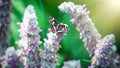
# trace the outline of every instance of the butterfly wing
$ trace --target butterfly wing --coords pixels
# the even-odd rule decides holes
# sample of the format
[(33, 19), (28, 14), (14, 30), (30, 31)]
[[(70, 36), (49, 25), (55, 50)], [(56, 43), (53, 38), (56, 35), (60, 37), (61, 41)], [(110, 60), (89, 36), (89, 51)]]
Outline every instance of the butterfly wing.
[(51, 28), (52, 32), (55, 32), (57, 27), (59, 23), (58, 22), (55, 18), (51, 17), (49, 17), (49, 21), (51, 25)]
[(58, 22), (55, 18), (51, 17), (50, 16), (49, 21), (51, 25), (51, 30), (52, 32), (56, 32), (58, 36), (61, 36), (68, 31), (68, 26), (67, 25), (62, 23), (58, 23)]
[(65, 24), (62, 23), (58, 25), (57, 30), (57, 35), (61, 36), (62, 35), (68, 31), (68, 26)]

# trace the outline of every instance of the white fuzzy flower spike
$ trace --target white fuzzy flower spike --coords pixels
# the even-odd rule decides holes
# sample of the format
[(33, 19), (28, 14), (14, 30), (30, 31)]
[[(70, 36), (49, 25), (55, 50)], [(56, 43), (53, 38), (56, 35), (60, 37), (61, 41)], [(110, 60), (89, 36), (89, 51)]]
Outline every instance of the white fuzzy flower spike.
[[(23, 64), (22, 56), (20, 52), (21, 52), (19, 49), (17, 50), (14, 49), (14, 47), (8, 47), (4, 56), (0, 58), (0, 62), (1, 68), (18, 68), (16, 67), (23, 68), (24, 67)], [(18, 55), (18, 53), (19, 53), (19, 54)]]
[(59, 56), (57, 52), (61, 46), (59, 44), (64, 35), (66, 34), (68, 30), (68, 26), (64, 24), (59, 23), (54, 19), (56, 18), (50, 17), (50, 21), (51, 27), (49, 30), (49, 33), (47, 35), (48, 39), (44, 39), (44, 48), (45, 48), (43, 52), (40, 54), (42, 55), (41, 62), (41, 68), (56, 68), (56, 65), (58, 65), (58, 61), (56, 60), (60, 57)]
[(116, 48), (113, 44), (115, 43), (115, 36), (112, 34), (105, 36), (104, 38), (99, 41), (99, 43), (97, 43), (96, 48), (97, 49), (93, 52), (96, 54), (92, 57), (91, 64), (92, 65), (88, 67), (92, 68), (116, 68), (116, 66), (114, 62), (115, 58), (116, 60), (115, 56), (116, 52), (115, 54), (116, 50)]
[(11, 6), (12, 8), (11, 4), (11, 0), (0, 0), (0, 57), (1, 57), (5, 54), (5, 50), (8, 48), (5, 46), (9, 45), (9, 38), (10, 30), (10, 26), (11, 20), (10, 19), (10, 15), (12, 11), (12, 10)]
[(94, 24), (89, 16), (89, 11), (86, 11), (85, 5), (74, 5), (74, 3), (70, 2), (65, 2), (63, 3), (59, 6), (57, 7), (63, 12), (65, 12), (70, 14), (71, 18), (71, 22), (76, 25), (76, 29), (80, 32), (80, 38), (83, 39), (84, 44), (90, 54), (93, 54), (96, 47), (97, 46), (95, 46), (97, 42), (101, 39), (101, 36), (98, 32), (94, 25)]
[(64, 66), (61, 68), (81, 68), (81, 65), (79, 60), (72, 60), (70, 61), (64, 62)]
[(40, 51), (39, 44), (40, 46), (42, 42), (40, 41), (40, 37), (39, 33), (41, 32), (40, 28), (37, 26), (38, 24), (37, 18), (35, 12), (34, 7), (31, 5), (30, 5), (25, 9), (24, 18), (23, 16), (23, 20), (20, 24), (19, 22), (20, 27), (20, 31), (19, 29), (21, 39), (18, 41), (18, 44), (21, 48), (23, 52), (24, 58), (23, 57), (25, 65), (25, 66), (29, 68), (30, 66), (30, 68), (35, 67), (39, 67), (40, 65), (39, 66), (40, 60)]

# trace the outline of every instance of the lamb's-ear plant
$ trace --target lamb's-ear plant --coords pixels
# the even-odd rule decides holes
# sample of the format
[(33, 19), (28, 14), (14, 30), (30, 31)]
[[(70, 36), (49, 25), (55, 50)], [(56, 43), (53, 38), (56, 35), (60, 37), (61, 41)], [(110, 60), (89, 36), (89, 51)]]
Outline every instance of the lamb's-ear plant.
[(104, 38), (99, 41), (96, 45), (96, 49), (94, 53), (96, 54), (92, 57), (91, 64), (92, 65), (88, 67), (92, 68), (118, 68), (116, 64), (114, 64), (115, 60), (116, 60), (115, 55), (116, 47), (114, 46), (115, 40), (115, 38), (113, 34), (111, 34), (104, 37)]
[(68, 61), (64, 62), (64, 64), (62, 68), (81, 68), (81, 65), (79, 60), (70, 60), (72, 61)]
[(89, 17), (89, 12), (86, 11), (85, 5), (81, 6), (82, 5), (74, 5), (74, 3), (70, 2), (65, 2), (61, 4), (58, 8), (62, 11), (70, 14), (71, 18), (72, 18), (71, 21), (72, 23), (76, 25), (77, 30), (80, 31), (80, 38), (82, 38), (85, 45), (85, 47), (86, 47), (90, 54), (94, 55), (91, 61), (91, 66), (88, 67), (91, 68), (119, 68), (120, 60), (119, 61), (116, 57), (116, 49), (114, 48), (117, 48), (113, 45), (115, 41), (115, 38), (113, 34), (108, 35), (106, 36), (102, 39), (100, 34), (98, 32), (94, 25), (94, 24), (90, 18)]
[(59, 50), (60, 46), (59, 44), (64, 35), (66, 34), (68, 30), (68, 26), (65, 24), (61, 24), (63, 23), (59, 24), (53, 17), (50, 17), (50, 21), (51, 27), (49, 30), (49, 33), (47, 35), (48, 39), (44, 39), (44, 48), (45, 48), (44, 50), (40, 50), (39, 45), (41, 45), (42, 42), (40, 41), (40, 37), (39, 33), (41, 32), (40, 28), (37, 26), (38, 24), (36, 15), (34, 9), (32, 5), (30, 5), (25, 9), (24, 18), (23, 16), (23, 21), (21, 23), (17, 23), (20, 25), (20, 31), (19, 29), (20, 34), (20, 38), (22, 38), (17, 42), (20, 47), (21, 48), (23, 57), (21, 58), (25, 61), (24, 62), (25, 67), (30, 68), (36, 67), (39, 68), (55, 68), (58, 63), (57, 61), (58, 55), (57, 51)]
[(91, 60), (91, 66), (88, 67), (92, 68), (120, 68), (120, 60), (118, 58), (118, 54), (116, 54), (116, 46), (114, 45), (115, 41), (115, 36), (112, 34), (105, 36), (104, 38), (99, 41), (96, 45), (96, 50), (94, 51), (94, 55)]
[(19, 68), (17, 67), (22, 68), (24, 67), (23, 64), (21, 52), (19, 49), (17, 50), (14, 49), (14, 47), (8, 47), (5, 52), (5, 55), (0, 58), (0, 62), (1, 66), (0, 68)]
[(86, 48), (91, 55), (93, 54), (95, 49), (96, 49), (96, 46), (95, 46), (101, 38), (101, 36), (95, 27), (94, 24), (89, 16), (89, 11), (86, 10), (85, 5), (74, 5), (74, 3), (70, 2), (65, 2), (63, 3), (59, 6), (57, 7), (63, 12), (65, 12), (70, 14), (71, 18), (71, 22), (76, 25), (76, 29), (80, 32), (80, 39), (83, 39), (84, 44)]
[(29, 5), (25, 10), (23, 20), (21, 23), (17, 23), (20, 25), (20, 31), (19, 29), (20, 34), (20, 38), (21, 38), (18, 42), (18, 44), (22, 50), (24, 63), (25, 67), (30, 68), (38, 67), (41, 65), (39, 64), (41, 60), (40, 58), (40, 55), (41, 51), (39, 47), (40, 47), (39, 44), (40, 46), (42, 42), (40, 41), (40, 37), (39, 32), (40, 34), (41, 30), (38, 26), (37, 27), (38, 23), (34, 8), (32, 5)]
[(0, 0), (0, 57), (1, 57), (5, 54), (6, 46), (7, 45), (9, 44), (9, 35), (10, 29), (9, 31), (10, 27), (10, 20), (11, 6), (11, 0)]
[(49, 21), (51, 25), (51, 29), (50, 27), (49, 31), (47, 35), (48, 39), (44, 39), (44, 48), (46, 48), (42, 51), (41, 56), (42, 54), (41, 61), (41, 68), (56, 68), (56, 65), (58, 65), (58, 61), (56, 60), (60, 57), (59, 56), (57, 52), (61, 46), (59, 44), (64, 35), (66, 34), (68, 30), (68, 26), (67, 25), (62, 23), (58, 23), (55, 19), (56, 18), (50, 17), (50, 20)]

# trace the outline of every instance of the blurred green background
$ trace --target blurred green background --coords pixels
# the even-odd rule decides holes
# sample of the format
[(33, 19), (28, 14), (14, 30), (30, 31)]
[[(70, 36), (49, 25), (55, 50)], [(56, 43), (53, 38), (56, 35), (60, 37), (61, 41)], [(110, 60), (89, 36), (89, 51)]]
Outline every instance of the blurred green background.
[(58, 5), (65, 1), (71, 1), (75, 3), (76, 4), (86, 4), (86, 8), (91, 11), (90, 16), (95, 24), (96, 27), (103, 37), (108, 34), (115, 34), (116, 38), (116, 42), (115, 45), (117, 45), (118, 51), (119, 54), (120, 52), (120, 17), (120, 0), (12, 0), (12, 6), (13, 10), (11, 16), (11, 25), (10, 40), (10, 44), (7, 46), (14, 46), (17, 50), (18, 46), (15, 43), (15, 41), (19, 40), (19, 31), (18, 33), (19, 25), (18, 27), (17, 22), (21, 22), (22, 20), (25, 8), (26, 7), (30, 4), (34, 6), (36, 12), (37, 18), (38, 16), (39, 27), (43, 30), (41, 34), (41, 39), (43, 42), (43, 38), (46, 38), (46, 36), (49, 26), (50, 28), (49, 20), (49, 16), (51, 16), (55, 17), (58, 21), (68, 24), (68, 25), (70, 28), (69, 32), (67, 34), (60, 43), (62, 47), (59, 51), (59, 53), (61, 57), (58, 61), (60, 62), (59, 68), (63, 65), (63, 61), (71, 60), (75, 59), (76, 60), (81, 60), (81, 64), (83, 68), (87, 68), (90, 63), (90, 58), (88, 53), (84, 47), (83, 45), (84, 45), (81, 39), (79, 39), (79, 32), (75, 29), (75, 25), (71, 24), (70, 20), (70, 16), (67, 14), (63, 13), (58, 10)]

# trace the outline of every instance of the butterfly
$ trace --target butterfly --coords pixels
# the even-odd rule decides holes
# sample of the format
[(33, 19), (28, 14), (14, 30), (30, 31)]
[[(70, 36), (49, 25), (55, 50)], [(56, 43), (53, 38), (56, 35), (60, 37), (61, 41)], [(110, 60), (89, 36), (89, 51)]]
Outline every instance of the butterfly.
[(68, 29), (68, 25), (61, 23), (60, 23), (54, 18), (50, 16), (49, 19), (50, 25), (51, 23), (51, 28), (50, 28), (52, 32), (56, 33), (58, 36), (62, 36), (63, 35), (67, 32), (69, 28)]

